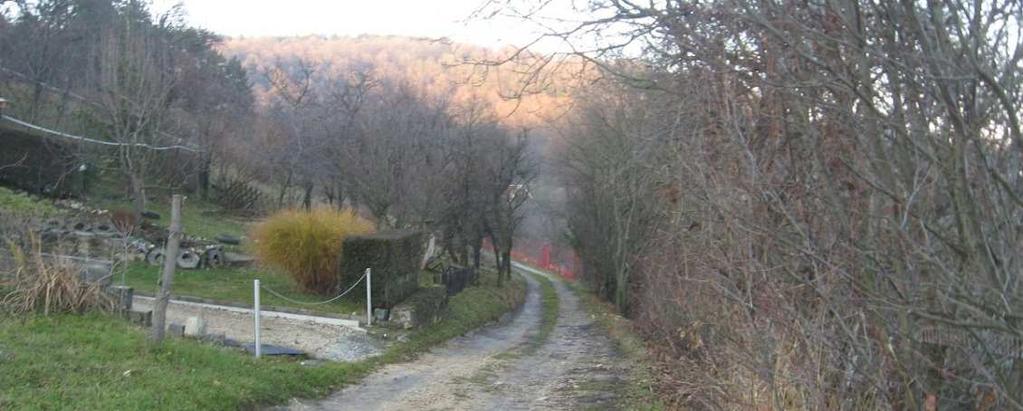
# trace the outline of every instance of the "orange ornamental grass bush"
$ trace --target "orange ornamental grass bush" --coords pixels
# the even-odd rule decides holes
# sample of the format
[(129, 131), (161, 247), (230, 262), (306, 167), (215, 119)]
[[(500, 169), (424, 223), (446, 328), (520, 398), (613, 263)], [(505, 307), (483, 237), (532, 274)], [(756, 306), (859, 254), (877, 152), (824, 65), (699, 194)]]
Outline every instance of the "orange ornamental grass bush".
[(252, 234), (255, 254), (262, 263), (285, 271), (302, 287), (309, 291), (321, 294), (329, 294), (337, 291), (339, 279), (337, 271), (343, 240), (349, 236), (367, 234), (374, 232), (374, 227), (372, 223), (360, 217), (350, 209), (340, 210), (324, 207), (308, 211), (302, 210), (288, 210), (279, 212), (254, 227)]

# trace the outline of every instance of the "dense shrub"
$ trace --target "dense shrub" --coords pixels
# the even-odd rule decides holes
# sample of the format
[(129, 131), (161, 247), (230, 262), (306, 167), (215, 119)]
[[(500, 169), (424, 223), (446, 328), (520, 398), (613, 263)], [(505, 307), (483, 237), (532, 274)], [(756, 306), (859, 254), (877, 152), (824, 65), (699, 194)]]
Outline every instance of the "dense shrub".
[(310, 211), (288, 210), (277, 213), (256, 226), (252, 233), (254, 251), (262, 263), (284, 270), (302, 287), (311, 292), (329, 294), (337, 290), (339, 283), (336, 272), (342, 250), (343, 241), (348, 236), (372, 233), (375, 229), (371, 223), (359, 217), (351, 210), (340, 211), (328, 208), (318, 208)]
[(423, 252), (423, 233), (411, 231), (392, 231), (384, 233), (349, 238), (344, 243), (343, 257), (339, 266), (339, 271), (343, 284), (350, 284), (360, 277), (367, 266), (372, 269), (372, 301), (374, 306), (388, 308), (400, 302), (417, 290), (419, 285), (419, 266)]

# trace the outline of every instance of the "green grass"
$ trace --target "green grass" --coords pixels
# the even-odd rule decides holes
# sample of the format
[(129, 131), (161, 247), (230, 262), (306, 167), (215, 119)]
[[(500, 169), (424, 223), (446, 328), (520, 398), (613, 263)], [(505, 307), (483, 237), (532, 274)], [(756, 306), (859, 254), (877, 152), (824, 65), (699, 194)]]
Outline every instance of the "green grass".
[[(182, 224), (185, 234), (191, 236), (197, 236), (211, 239), (221, 234), (226, 234), (234, 236), (242, 236), (247, 234), (248, 225), (252, 220), (232, 214), (218, 205), (199, 199), (198, 195), (186, 197), (182, 207)], [(132, 210), (132, 204), (130, 200), (119, 194), (115, 194), (103, 184), (95, 190), (99, 193), (87, 202), (90, 207), (110, 210), (119, 209)], [(147, 210), (154, 211), (160, 214), (160, 219), (150, 220), (156, 225), (164, 227), (169, 226), (170, 214), (170, 195), (152, 195), (148, 197)]]
[(170, 340), (155, 349), (146, 340), (144, 332), (120, 320), (95, 315), (69, 316), (36, 317), (21, 321), (9, 318), (0, 321), (0, 393), (0, 409), (237, 409), (249, 404), (282, 402), (295, 395), (310, 396), (326, 393), (329, 387), (347, 382), (367, 372), (372, 364), (330, 364), (320, 367), (305, 367), (296, 362), (272, 359), (256, 360), (240, 352), (184, 340)]
[(44, 217), (58, 214), (59, 210), (50, 202), (45, 200), (35, 198), (25, 193), (12, 190), (4, 187), (0, 187), (0, 213), (11, 213), (16, 215), (32, 217)]
[(468, 288), (450, 298), (448, 305), (449, 312), (440, 322), (415, 333), (407, 343), (396, 346), (386, 354), (397, 360), (410, 359), (427, 348), (499, 319), (504, 314), (525, 301), (526, 287), (525, 281), (518, 277), (501, 287), (496, 286), (496, 276), (490, 276), (488, 271), (481, 271), (480, 285)]
[[(198, 236), (211, 239), (221, 234), (236, 236), (246, 235), (251, 219), (238, 216), (211, 202), (203, 201), (197, 193), (186, 196), (182, 206), (182, 223), (185, 234), (191, 236)], [(134, 207), (126, 189), (127, 181), (117, 170), (103, 170), (92, 184), (86, 203), (90, 207), (109, 210), (121, 209), (130, 210)], [(160, 214), (160, 219), (152, 221), (156, 226), (169, 227), (171, 194), (167, 189), (149, 188), (147, 192), (147, 200), (146, 209)]]
[(541, 288), (541, 304), (542, 310), (541, 327), (533, 337), (527, 352), (534, 352), (547, 341), (556, 326), (560, 308), (559, 299), (551, 279), (543, 276), (530, 273), (539, 283)]
[[(290, 299), (305, 302), (324, 301), (326, 297), (305, 293), (288, 275), (254, 268), (219, 268), (206, 270), (176, 270), (172, 287), (172, 294), (176, 296), (196, 297), (224, 303), (239, 304), (248, 306), (253, 303), (253, 279), (260, 279), (262, 285), (272, 289)], [(343, 298), (335, 302), (319, 305), (301, 305), (284, 300), (264, 291), (261, 295), (261, 303), (266, 310), (272, 307), (283, 307), (304, 309), (316, 313), (332, 315), (339, 315), (365, 312), (364, 303), (357, 298)], [(153, 295), (157, 292), (161, 268), (143, 263), (134, 263), (125, 268), (126, 283), (138, 292)], [(120, 277), (115, 276), (115, 281), (119, 281)]]
[(294, 397), (316, 397), (353, 382), (381, 365), (408, 360), (431, 347), (497, 319), (523, 301), (526, 287), (520, 280), (499, 289), (488, 279), (480, 287), (470, 287), (450, 300), (450, 315), (440, 322), (412, 334), (407, 342), (394, 345), (381, 356), (355, 363), (329, 363), (312, 367), (290, 360), (265, 358), (259, 361), (239, 351), (202, 344), (191, 340), (172, 339), (157, 348), (145, 341), (145, 332), (120, 320), (97, 315), (14, 318), (0, 318), (0, 409), (236, 409), (283, 403)]

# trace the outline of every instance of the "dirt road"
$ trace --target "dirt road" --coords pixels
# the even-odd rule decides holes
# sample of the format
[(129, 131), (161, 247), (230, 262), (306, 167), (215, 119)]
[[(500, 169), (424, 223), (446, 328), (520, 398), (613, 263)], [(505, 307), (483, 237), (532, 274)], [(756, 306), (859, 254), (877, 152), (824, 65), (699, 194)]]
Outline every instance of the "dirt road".
[(368, 377), (362, 383), (347, 388), (319, 401), (295, 400), (286, 407), (293, 410), (452, 410), (565, 409), (614, 409), (617, 388), (628, 373), (607, 337), (584, 310), (574, 293), (557, 279), (554, 283), (560, 303), (557, 325), (547, 341), (540, 348), (529, 349), (531, 337), (539, 329), (542, 315), (539, 284), (528, 276), (528, 295), (523, 307), (508, 321), (453, 340), (410, 363), (390, 365)]

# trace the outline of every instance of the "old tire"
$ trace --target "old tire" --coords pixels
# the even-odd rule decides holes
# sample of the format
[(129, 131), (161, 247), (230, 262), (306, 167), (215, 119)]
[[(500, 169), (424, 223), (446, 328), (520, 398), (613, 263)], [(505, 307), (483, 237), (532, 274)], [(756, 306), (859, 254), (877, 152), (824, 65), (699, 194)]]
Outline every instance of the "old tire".
[(71, 230), (77, 233), (87, 233), (92, 232), (93, 228), (92, 225), (87, 222), (83, 221), (78, 221), (71, 224)]
[(110, 223), (98, 223), (93, 228), (93, 232), (99, 236), (114, 237), (118, 235), (118, 232), (114, 226)]
[(229, 245), (239, 245), (241, 242), (241, 238), (234, 236), (226, 234), (220, 234), (215, 238), (218, 242)]

